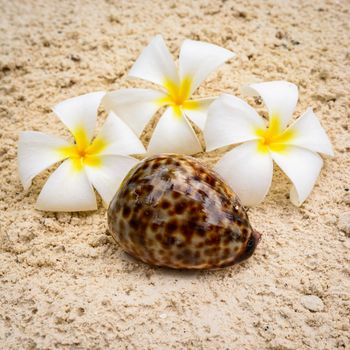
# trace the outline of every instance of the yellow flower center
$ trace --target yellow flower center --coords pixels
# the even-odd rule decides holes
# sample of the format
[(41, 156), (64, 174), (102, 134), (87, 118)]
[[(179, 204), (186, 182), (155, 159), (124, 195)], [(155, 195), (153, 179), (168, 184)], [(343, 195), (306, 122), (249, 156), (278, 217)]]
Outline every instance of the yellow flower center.
[(170, 79), (166, 79), (163, 84), (167, 92), (167, 96), (161, 98), (158, 102), (162, 105), (168, 105), (173, 107), (177, 115), (181, 117), (183, 108), (188, 109), (194, 109), (198, 107), (198, 103), (195, 101), (189, 99), (191, 92), (192, 80), (190, 77), (186, 77), (178, 84)]
[(260, 128), (256, 129), (256, 135), (259, 136), (258, 147), (258, 151), (262, 153), (266, 153), (270, 150), (274, 152), (282, 152), (286, 150), (288, 142), (295, 137), (295, 132), (290, 130), (286, 130), (282, 131), (280, 119), (277, 115), (272, 115), (270, 119), (270, 123), (268, 129), (264, 129)]
[(100, 138), (96, 138), (90, 143), (88, 139), (87, 135), (84, 129), (80, 127), (74, 131), (73, 135), (75, 139), (75, 144), (70, 146), (66, 146), (60, 147), (58, 151), (66, 158), (70, 158), (73, 162), (74, 170), (80, 171), (84, 165), (97, 167), (101, 165), (101, 160), (99, 154), (106, 146), (106, 142)]

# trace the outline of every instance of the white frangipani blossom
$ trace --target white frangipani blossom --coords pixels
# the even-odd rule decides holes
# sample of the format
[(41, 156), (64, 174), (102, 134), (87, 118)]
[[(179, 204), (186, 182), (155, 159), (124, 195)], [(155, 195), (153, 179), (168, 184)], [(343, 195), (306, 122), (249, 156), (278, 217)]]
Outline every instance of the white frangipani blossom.
[(76, 211), (95, 210), (97, 206), (93, 187), (97, 190), (106, 205), (108, 205), (126, 174), (139, 161), (127, 155), (144, 153), (145, 149), (140, 141), (131, 129), (111, 111), (99, 134), (93, 140), (93, 135), (96, 124), (97, 111), (105, 92), (95, 92), (66, 100), (54, 107), (54, 112), (68, 128), (74, 137), (75, 143), (69, 142), (59, 137), (33, 131), (22, 132), (19, 137), (18, 156), (18, 162), (20, 179), (25, 190), (28, 190), (34, 177), (57, 162), (63, 161), (61, 165), (50, 175), (39, 196), (36, 205), (37, 209), (47, 211)]
[(129, 76), (144, 79), (160, 86), (161, 90), (145, 89), (122, 89), (118, 91), (107, 93), (103, 101), (105, 108), (113, 111), (129, 125), (135, 132), (139, 136), (152, 117), (160, 107), (167, 106), (154, 131), (148, 147), (148, 154), (153, 154), (167, 152), (190, 154), (200, 152), (202, 148), (196, 135), (187, 118), (193, 121), (202, 130), (204, 126), (208, 108), (214, 98), (190, 99), (193, 93), (205, 78), (227, 60), (234, 57), (234, 53), (218, 46), (200, 41), (186, 40), (182, 44), (179, 57), (178, 70), (167, 48), (161, 35), (157, 35), (143, 51), (131, 69)]
[(274, 81), (249, 85), (247, 91), (254, 95), (260, 95), (268, 110), (269, 118), (269, 125), (267, 129), (264, 119), (258, 115), (256, 111), (244, 101), (234, 96), (223, 94), (210, 107), (204, 131), (204, 135), (208, 151), (232, 144), (241, 144), (225, 154), (220, 161), (216, 164), (215, 169), (231, 186), (238, 195), (244, 205), (252, 206), (261, 202), (266, 195), (271, 185), (274, 160), (293, 183), (290, 193), (291, 202), (299, 207), (311, 192), (322, 168), (323, 161), (317, 152), (333, 156), (332, 146), (329, 139), (311, 108), (287, 128), (287, 125), (290, 121), (298, 99), (298, 90), (295, 84), (284, 81)]

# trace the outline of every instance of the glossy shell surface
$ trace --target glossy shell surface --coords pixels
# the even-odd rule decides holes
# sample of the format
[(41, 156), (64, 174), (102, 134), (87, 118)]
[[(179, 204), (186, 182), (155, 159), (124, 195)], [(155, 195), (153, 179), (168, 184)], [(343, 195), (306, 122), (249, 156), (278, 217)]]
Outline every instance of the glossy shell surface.
[(228, 185), (215, 173), (192, 157), (180, 155), (168, 154), (147, 158), (141, 162), (129, 172), (111, 203), (108, 212), (108, 221), (110, 232), (114, 238), (126, 252), (148, 264), (180, 269), (205, 269), (225, 267), (241, 261), (251, 256), (258, 242), (260, 235), (254, 232), (249, 222), (247, 215), (238, 198)]

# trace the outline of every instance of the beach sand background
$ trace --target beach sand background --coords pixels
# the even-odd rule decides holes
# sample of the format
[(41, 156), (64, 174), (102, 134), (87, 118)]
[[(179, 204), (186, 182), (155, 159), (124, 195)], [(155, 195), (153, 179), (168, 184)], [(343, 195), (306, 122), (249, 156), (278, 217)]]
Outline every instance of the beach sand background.
[[(115, 1), (111, 0), (61, 1), (0, 0), (0, 113), (1, 121), (0, 170), (1, 241), (0, 272), (0, 349), (270, 349), (281, 350), (304, 349), (347, 349), (350, 343), (350, 292), (349, 273), (350, 226), (349, 131), (350, 42), (350, 1)], [(150, 86), (139, 81), (127, 81), (126, 75), (136, 58), (154, 35), (159, 33), (163, 35), (172, 53), (177, 56), (182, 41), (187, 38), (211, 42), (235, 51), (237, 56), (214, 73), (195, 93), (199, 96), (217, 95), (224, 92), (241, 96), (241, 84), (267, 80), (284, 79), (299, 85), (300, 96), (295, 118), (309, 106), (314, 108), (334, 144), (335, 158), (327, 158), (320, 177), (311, 195), (301, 208), (293, 207), (288, 198), (290, 184), (285, 176), (276, 169), (271, 192), (263, 203), (248, 212), (253, 226), (263, 233), (263, 238), (253, 257), (240, 265), (213, 272), (182, 272), (150, 267), (126, 256), (107, 233), (105, 208), (87, 213), (47, 213), (34, 210), (35, 200), (50, 171), (36, 178), (29, 192), (25, 195), (18, 179), (16, 160), (18, 133), (22, 130), (36, 130), (68, 137), (68, 132), (51, 111), (51, 107), (64, 99), (96, 90), (112, 90), (129, 86)], [(218, 161), (221, 151), (197, 156), (210, 165)], [(152, 124), (141, 137), (146, 144), (149, 139)], [(102, 110), (98, 121), (100, 126), (106, 115)], [(248, 100), (262, 112), (264, 107)]]

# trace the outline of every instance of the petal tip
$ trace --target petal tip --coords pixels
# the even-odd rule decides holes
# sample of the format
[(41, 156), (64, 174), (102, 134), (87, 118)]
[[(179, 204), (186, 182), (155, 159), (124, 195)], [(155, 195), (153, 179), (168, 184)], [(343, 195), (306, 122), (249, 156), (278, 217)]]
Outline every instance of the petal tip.
[(72, 97), (64, 100), (58, 103), (52, 107), (52, 109), (54, 112), (60, 110), (64, 105), (64, 108), (67, 104), (67, 102), (76, 101), (88, 97), (95, 97), (98, 99), (102, 100), (103, 96), (108, 92), (100, 90), (102, 91), (99, 91), (91, 92), (81, 95)]
[(20, 179), (21, 184), (23, 188), (23, 190), (26, 194), (28, 192), (32, 184), (32, 181), (28, 181), (24, 182), (24, 180)]
[(48, 212), (80, 212), (93, 211), (97, 210), (97, 206), (96, 197), (93, 204), (91, 203), (87, 205), (80, 207), (74, 206), (76, 207), (62, 206), (57, 206), (56, 207), (54, 203), (48, 204), (41, 200), (40, 193), (39, 196), (37, 200), (35, 205), (35, 209), (38, 210)]

